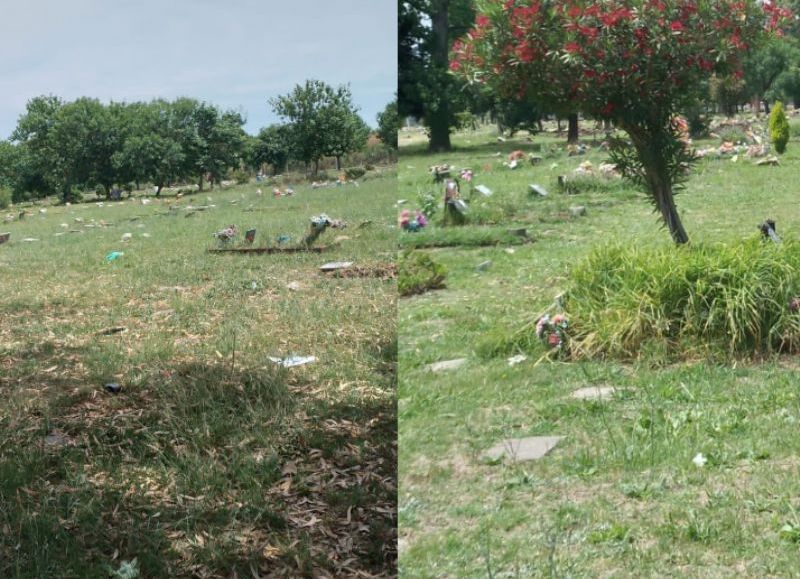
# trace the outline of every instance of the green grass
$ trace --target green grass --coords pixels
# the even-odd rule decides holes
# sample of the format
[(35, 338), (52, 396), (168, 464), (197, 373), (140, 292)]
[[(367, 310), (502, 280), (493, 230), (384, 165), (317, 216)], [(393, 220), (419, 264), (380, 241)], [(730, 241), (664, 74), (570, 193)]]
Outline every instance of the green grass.
[[(293, 198), (258, 196), (254, 184), (143, 203), (140, 197), (116, 203), (31, 207), (31, 216), (1, 226), (12, 238), (0, 250), (0, 458), (0, 577), (104, 577), (135, 557), (143, 577), (245, 577), (257, 573), (293, 576), (346, 575), (362, 572), (391, 575), (395, 565), (395, 486), (396, 285), (392, 280), (328, 278), (317, 267), (327, 261), (349, 260), (363, 266), (395, 262), (396, 232), (391, 207), (396, 175), (391, 171), (381, 177), (367, 177), (360, 186), (314, 190), (299, 185)], [(231, 224), (257, 230), (256, 245), (272, 244), (283, 233), (297, 242), (307, 230), (310, 217), (322, 213), (348, 221), (350, 228), (325, 232), (319, 243), (339, 242), (323, 254), (260, 255), (210, 254), (205, 249), (218, 246), (211, 234)], [(289, 369), (278, 368), (267, 356), (316, 355), (316, 363)], [(66, 438), (65, 446), (46, 445), (46, 436), (55, 432)], [(122, 384), (122, 393), (113, 396), (103, 390), (108, 381)], [(216, 205), (188, 217), (187, 205)], [(103, 258), (113, 249), (125, 255), (110, 264)], [(117, 325), (128, 331), (105, 336), (99, 332)], [(133, 234), (130, 243), (120, 242), (124, 232)]]
[[(614, 191), (587, 191), (566, 197), (552, 190), (547, 198), (529, 198), (525, 192), (529, 182), (548, 186), (557, 174), (568, 174), (588, 157), (596, 167), (605, 155), (594, 147), (586, 157), (551, 156), (538, 166), (508, 171), (493, 154), (532, 146), (522, 137), (498, 144), (490, 130), (456, 135), (454, 153), (429, 156), (416, 138), (402, 137), (398, 198), (411, 199), (428, 184), (427, 166), (446, 162), (475, 169), (476, 180), (494, 190), (485, 212), (504, 216), (495, 227), (527, 227), (537, 243), (513, 247), (454, 247), (435, 250), (435, 259), (448, 269), (447, 289), (400, 300), (399, 325), (399, 475), (400, 573), (406, 577), (496, 577), (791, 576), (796, 573), (798, 470), (796, 432), (800, 403), (795, 387), (797, 366), (791, 356), (772, 355), (758, 363), (732, 360), (667, 363), (661, 352), (644, 349), (636, 362), (591, 360), (572, 362), (541, 359), (536, 346), (525, 347), (529, 360), (511, 367), (505, 359), (517, 350), (485, 351), (480, 345), (501, 335), (511, 336), (552, 306), (555, 297), (570, 288), (569, 272), (595, 249), (609, 244), (631, 248), (642, 257), (672, 253), (674, 248), (643, 195), (626, 186)], [(757, 235), (757, 227), (765, 218), (774, 218), (787, 250), (800, 238), (800, 213), (794, 185), (800, 166), (800, 143), (791, 140), (779, 167), (755, 167), (750, 160), (704, 160), (697, 167), (677, 203), (693, 245), (733, 249)], [(488, 464), (479, 455), (502, 438), (557, 434), (566, 438), (543, 460), (527, 463)], [(587, 385), (611, 385), (620, 389), (606, 402), (573, 400), (568, 394)], [(427, 363), (466, 357), (467, 365), (447, 373), (430, 373)], [(545, 134), (533, 139), (548, 148), (566, 138)], [(586, 216), (574, 218), (567, 213), (571, 205), (586, 206)], [(691, 462), (699, 452), (709, 459), (703, 468)], [(491, 259), (491, 269), (476, 272), (475, 265)]]

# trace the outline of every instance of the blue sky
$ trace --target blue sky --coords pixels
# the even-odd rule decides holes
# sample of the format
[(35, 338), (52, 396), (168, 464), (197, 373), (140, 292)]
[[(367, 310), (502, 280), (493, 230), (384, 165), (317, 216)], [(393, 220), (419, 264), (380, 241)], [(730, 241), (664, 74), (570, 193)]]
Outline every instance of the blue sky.
[(241, 112), (248, 118), (244, 129), (254, 134), (262, 127), (277, 121), (267, 99), (290, 92), (294, 85), (312, 77), (334, 85), (349, 83), (360, 114), (369, 125), (376, 126), (375, 116), (395, 96), (397, 73), (397, 0), (259, 0), (28, 0), (24, 2), (4, 2), (0, 24), (0, 139), (9, 138), (30, 97), (52, 93), (68, 101), (84, 95), (104, 100), (129, 101), (188, 96)]

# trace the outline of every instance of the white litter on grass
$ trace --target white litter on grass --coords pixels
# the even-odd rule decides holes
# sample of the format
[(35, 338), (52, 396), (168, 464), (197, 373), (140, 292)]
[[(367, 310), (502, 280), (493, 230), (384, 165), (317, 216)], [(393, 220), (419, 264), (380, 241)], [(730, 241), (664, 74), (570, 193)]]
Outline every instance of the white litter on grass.
[(316, 361), (316, 356), (294, 356), (290, 356), (286, 358), (268, 357), (269, 360), (286, 368), (307, 364)]
[(521, 355), (516, 355), (511, 357), (507, 359), (509, 366), (513, 366), (527, 360), (527, 356), (523, 355), (519, 354)]
[(702, 453), (698, 453), (693, 459), (692, 462), (698, 467), (703, 467), (708, 461), (708, 460)]
[(145, 233), (140, 234), (142, 235), (142, 237), (146, 238), (150, 238), (151, 236), (151, 234), (145, 232)]
[(486, 186), (481, 184), (475, 187), (475, 190), (484, 196), (487, 197), (491, 196), (493, 194), (492, 190), (487, 187)]
[(121, 241), (124, 242), (128, 242), (131, 240), (132, 236), (132, 234), (130, 233), (124, 233), (122, 236)]

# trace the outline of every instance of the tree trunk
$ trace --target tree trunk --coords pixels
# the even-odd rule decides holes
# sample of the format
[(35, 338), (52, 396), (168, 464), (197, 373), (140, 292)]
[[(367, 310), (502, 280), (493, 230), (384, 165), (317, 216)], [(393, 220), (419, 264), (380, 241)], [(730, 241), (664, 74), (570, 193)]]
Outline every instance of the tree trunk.
[[(444, 82), (438, 85), (433, 103), (426, 107), (425, 116), (426, 124), (429, 130), (429, 152), (449, 151), (452, 147), (450, 140), (450, 106), (449, 83)], [(449, 60), (448, 54), (450, 49), (449, 34), (449, 0), (439, 0), (431, 16), (433, 37), (432, 64), (433, 70), (442, 72), (441, 78), (449, 78), (444, 74), (448, 70)]]
[(662, 150), (658, 143), (669, 137), (652, 133), (638, 127), (621, 127), (629, 134), (645, 171), (645, 180), (648, 192), (664, 224), (668, 229), (675, 243), (679, 245), (688, 243), (689, 239), (676, 208), (674, 201), (674, 193)]
[(203, 191), (203, 185), (204, 179), (202, 173), (199, 177), (198, 186), (198, 191), (201, 192)]
[(568, 129), (567, 144), (577, 144), (579, 139), (579, 132), (578, 117), (577, 113), (571, 113), (568, 117)]
[(158, 185), (157, 183), (157, 188), (155, 196), (158, 197), (160, 197), (161, 189), (162, 191), (163, 184), (159, 183)]
[(317, 175), (319, 170), (319, 159), (315, 159), (314, 161), (314, 165), (313, 176), (316, 178)]
[(341, 168), (341, 156), (337, 155), (335, 158), (336, 164), (336, 169), (338, 172)]

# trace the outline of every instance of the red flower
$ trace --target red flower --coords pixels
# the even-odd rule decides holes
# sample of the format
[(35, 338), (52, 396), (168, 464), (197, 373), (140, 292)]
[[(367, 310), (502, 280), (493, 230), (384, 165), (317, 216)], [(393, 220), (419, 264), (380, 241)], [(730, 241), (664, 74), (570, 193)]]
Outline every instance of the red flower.
[(614, 109), (614, 104), (610, 102), (609, 102), (601, 109), (601, 113), (606, 116), (610, 116), (612, 113)]
[(476, 25), (481, 28), (486, 27), (489, 23), (490, 21), (488, 17), (484, 15), (478, 15), (476, 19)]
[(449, 67), (451, 71), (456, 71), (460, 70), (461, 66), (460, 62), (457, 60), (453, 60), (452, 62), (451, 60)]
[(569, 43), (565, 44), (564, 48), (568, 53), (572, 54), (579, 53), (580, 51), (580, 47), (577, 43), (573, 42), (567, 42)]
[(555, 347), (559, 345), (560, 341), (560, 340), (559, 336), (555, 333), (551, 333), (548, 337), (548, 343), (551, 347)]
[(684, 28), (683, 24), (681, 22), (677, 21), (673, 21), (670, 25), (670, 29), (674, 32), (681, 32)]
[(520, 61), (523, 62), (528, 63), (534, 60), (535, 54), (532, 48), (526, 43), (518, 46), (515, 52)]
[(568, 14), (570, 18), (578, 18), (581, 14), (581, 8), (577, 6), (573, 6), (569, 8)]

